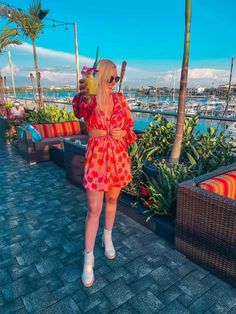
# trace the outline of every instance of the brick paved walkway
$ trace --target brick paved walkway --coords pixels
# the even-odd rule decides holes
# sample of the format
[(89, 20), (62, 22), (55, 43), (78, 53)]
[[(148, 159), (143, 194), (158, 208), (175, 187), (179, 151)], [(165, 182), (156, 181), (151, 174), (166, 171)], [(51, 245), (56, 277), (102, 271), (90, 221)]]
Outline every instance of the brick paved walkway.
[(51, 162), (30, 166), (19, 156), (15, 149), (0, 143), (0, 308), (0, 313), (50, 313), (54, 314), (89, 313), (185, 313), (236, 313), (236, 290), (201, 268), (189, 261), (169, 244), (162, 239), (120, 212), (117, 213), (113, 234), (114, 244), (117, 250), (117, 258), (113, 261), (105, 259), (101, 245), (101, 237), (104, 218), (102, 213), (95, 249), (95, 282), (92, 288), (82, 288), (81, 275), (83, 259), (82, 253), (84, 240), (84, 222), (86, 214), (86, 202), (85, 193), (65, 180), (65, 172)]

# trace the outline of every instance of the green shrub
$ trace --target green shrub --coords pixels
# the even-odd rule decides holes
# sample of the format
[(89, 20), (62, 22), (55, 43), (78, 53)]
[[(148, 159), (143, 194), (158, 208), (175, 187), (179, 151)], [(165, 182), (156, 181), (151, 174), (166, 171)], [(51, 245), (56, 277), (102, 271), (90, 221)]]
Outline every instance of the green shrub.
[(143, 170), (143, 166), (145, 158), (145, 149), (140, 139), (139, 139), (131, 145), (129, 147), (129, 155), (131, 159), (131, 170), (133, 178), (131, 182), (125, 187), (124, 186), (123, 191), (127, 194), (131, 196), (136, 197), (138, 196), (138, 192), (140, 189), (143, 179), (144, 174)]
[[(186, 164), (181, 163), (177, 164), (169, 164), (166, 160), (160, 161), (156, 160), (155, 165), (156, 175), (151, 177), (146, 176), (146, 180), (141, 187), (139, 199), (143, 205), (148, 208), (143, 212), (150, 214), (147, 219), (147, 222), (152, 216), (157, 215), (166, 216), (172, 219), (176, 218), (175, 217), (175, 211), (177, 192), (177, 187), (179, 183), (188, 180), (194, 176), (194, 171)], [(146, 190), (143, 189), (145, 186)]]
[(27, 121), (32, 124), (37, 124), (52, 123), (56, 122), (73, 121), (77, 120), (77, 118), (75, 117), (73, 112), (67, 112), (65, 108), (61, 109), (56, 105), (52, 106), (46, 104), (45, 108), (41, 108), (35, 109), (30, 113), (28, 115)]

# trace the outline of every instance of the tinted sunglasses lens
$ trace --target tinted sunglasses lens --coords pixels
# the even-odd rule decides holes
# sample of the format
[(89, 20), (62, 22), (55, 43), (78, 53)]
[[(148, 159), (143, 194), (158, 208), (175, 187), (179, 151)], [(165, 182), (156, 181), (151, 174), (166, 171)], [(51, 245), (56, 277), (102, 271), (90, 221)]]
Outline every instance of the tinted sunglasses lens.
[(113, 77), (115, 76), (111, 76), (109, 82), (110, 83), (112, 83), (115, 78)]
[(119, 83), (120, 78), (118, 75), (115, 79), (116, 84), (118, 81)]

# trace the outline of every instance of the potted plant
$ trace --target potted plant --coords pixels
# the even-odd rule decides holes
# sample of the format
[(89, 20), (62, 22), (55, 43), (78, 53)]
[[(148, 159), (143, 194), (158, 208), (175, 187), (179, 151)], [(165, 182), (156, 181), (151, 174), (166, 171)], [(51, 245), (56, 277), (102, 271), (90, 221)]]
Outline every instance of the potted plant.
[[(198, 176), (202, 174), (218, 168), (218, 167), (232, 163), (235, 159), (235, 142), (229, 142), (222, 131), (218, 136), (215, 129), (209, 128), (206, 134), (196, 130), (198, 119), (197, 117), (191, 118), (185, 120), (184, 132), (180, 162), (177, 164), (172, 164), (168, 162), (168, 155), (173, 144), (173, 136), (175, 128), (175, 123), (168, 122), (163, 118), (155, 115), (154, 120), (146, 130), (142, 137), (130, 147), (130, 156), (132, 160), (132, 165), (133, 181), (122, 190), (126, 195), (120, 197), (120, 204), (121, 210), (153, 230), (168, 240), (173, 242), (174, 238), (174, 230), (176, 210), (177, 187), (179, 183)], [(158, 141), (156, 134), (162, 139), (157, 147), (154, 147)], [(166, 158), (162, 157), (161, 154), (167, 154)], [(164, 142), (167, 144), (165, 148)], [(160, 222), (162, 223), (160, 228)]]

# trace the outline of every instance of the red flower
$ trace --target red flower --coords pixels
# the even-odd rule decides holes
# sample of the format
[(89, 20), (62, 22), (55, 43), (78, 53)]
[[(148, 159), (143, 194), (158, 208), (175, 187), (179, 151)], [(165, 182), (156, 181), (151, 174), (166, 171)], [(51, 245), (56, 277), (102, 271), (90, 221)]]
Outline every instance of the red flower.
[(148, 199), (147, 202), (147, 203), (150, 207), (153, 206), (154, 202), (152, 199)]
[(147, 188), (143, 186), (141, 186), (140, 195), (146, 197), (144, 196), (148, 196), (149, 195), (149, 191), (148, 188)]
[(147, 207), (152, 207), (154, 203), (155, 202), (151, 199), (148, 199), (148, 200), (144, 202), (144, 206)]

